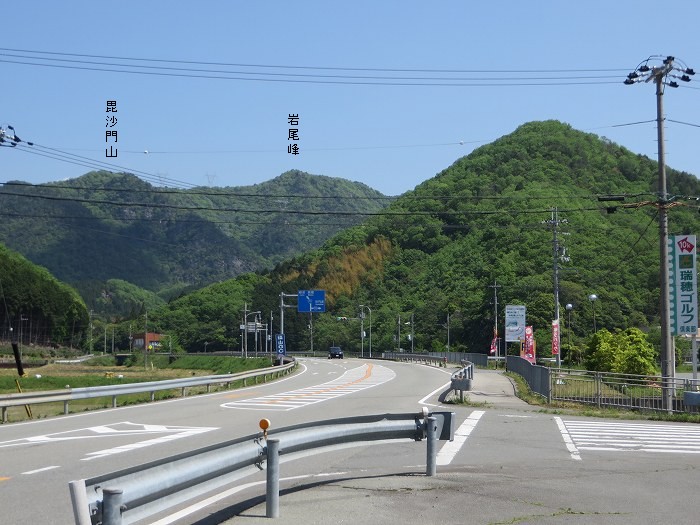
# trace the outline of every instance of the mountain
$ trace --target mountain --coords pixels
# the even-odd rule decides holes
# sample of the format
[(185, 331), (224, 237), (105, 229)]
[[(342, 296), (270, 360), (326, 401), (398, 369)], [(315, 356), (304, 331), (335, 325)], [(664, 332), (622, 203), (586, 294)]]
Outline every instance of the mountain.
[[(278, 264), (273, 270), (214, 285), (174, 301), (153, 315), (167, 328), (177, 332), (186, 320), (188, 334), (178, 334), (185, 349), (199, 349), (205, 339), (213, 349), (239, 346), (238, 319), (231, 323), (230, 314), (242, 316), (245, 302), (248, 310), (271, 312), (277, 324), (280, 294), (307, 289), (326, 289), (327, 313), (312, 316), (315, 348), (339, 344), (350, 350), (360, 350), (360, 310), (372, 315), (372, 341), (375, 351), (400, 347), (427, 350), (444, 348), (448, 338), (448, 313), (451, 347), (485, 353), (493, 336), (496, 314), (502, 335), (504, 304), (526, 304), (528, 324), (534, 325), (541, 351), (546, 354), (554, 308), (553, 276), (555, 223), (558, 237), (559, 289), (564, 343), (571, 336), (573, 347), (580, 346), (593, 331), (594, 317), (598, 328), (640, 327), (646, 330), (658, 326), (659, 268), (656, 162), (593, 134), (583, 133), (557, 121), (526, 123), (512, 133), (478, 149), (393, 202), (380, 215), (337, 234), (318, 249)], [(668, 192), (676, 198), (669, 214), (670, 234), (686, 234), (700, 231), (700, 218), (696, 201), (700, 188), (696, 176), (668, 169)], [(310, 346), (310, 316), (286, 310), (285, 331), (290, 349), (305, 349)], [(599, 299), (593, 304), (587, 297), (595, 292)], [(611, 195), (623, 200), (600, 201)], [(573, 305), (566, 320), (565, 304)], [(362, 321), (367, 332), (369, 318)]]
[(115, 283), (121, 281), (158, 294), (166, 300), (183, 292), (247, 272), (272, 267), (275, 263), (314, 248), (342, 229), (359, 223), (366, 214), (375, 213), (386, 206), (386, 197), (365, 185), (341, 179), (290, 171), (268, 182), (246, 187), (177, 189), (156, 187), (128, 173), (92, 172), (76, 179), (34, 186), (19, 182), (6, 182), (0, 190), (0, 207), (4, 219), (0, 223), (0, 242), (50, 270), (57, 278), (76, 287), (91, 308), (108, 317), (124, 317), (139, 304), (138, 292), (131, 300), (124, 300), (123, 285), (119, 307), (113, 302)]
[(46, 269), (36, 266), (19, 254), (0, 245), (0, 299), (2, 303), (0, 310), (0, 341), (21, 341), (23, 345), (47, 344), (77, 345), (87, 330), (88, 324), (88, 313), (85, 304), (74, 289), (56, 280)]

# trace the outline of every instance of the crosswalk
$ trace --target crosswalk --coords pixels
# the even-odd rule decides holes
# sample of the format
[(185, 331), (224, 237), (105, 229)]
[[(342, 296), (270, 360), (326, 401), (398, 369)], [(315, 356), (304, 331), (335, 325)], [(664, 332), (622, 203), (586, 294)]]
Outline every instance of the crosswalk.
[(385, 383), (393, 379), (397, 375), (390, 369), (380, 365), (366, 364), (347, 371), (340, 377), (329, 382), (314, 386), (282, 393), (224, 403), (221, 407), (240, 409), (286, 411), (333, 399)]
[(580, 459), (579, 451), (636, 451), (657, 453), (700, 454), (700, 428), (694, 426), (610, 421), (566, 420), (556, 417), (556, 421), (565, 443), (571, 454), (573, 459)]

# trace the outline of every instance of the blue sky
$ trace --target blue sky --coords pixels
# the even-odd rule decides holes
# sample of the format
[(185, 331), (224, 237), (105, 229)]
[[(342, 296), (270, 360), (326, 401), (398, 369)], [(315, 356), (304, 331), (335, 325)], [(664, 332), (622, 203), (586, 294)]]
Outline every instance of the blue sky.
[[(608, 138), (634, 151), (656, 159), (656, 124), (620, 125), (656, 119), (654, 88), (652, 84), (623, 85), (624, 76), (650, 55), (673, 55), (700, 72), (700, 44), (695, 27), (700, 17), (700, 3), (694, 0), (538, 1), (363, 1), (344, 2), (130, 1), (115, 2), (73, 1), (29, 1), (8, 3), (2, 11), (0, 126), (12, 125), (20, 137), (68, 154), (116, 164), (171, 185), (241, 186), (263, 182), (291, 169), (360, 181), (390, 196), (409, 191), (473, 150), (533, 120), (556, 119)], [(8, 55), (31, 55), (9, 49), (69, 54), (234, 64), (229, 70), (257, 72), (252, 77), (314, 81), (290, 82), (195, 78), (92, 71), (2, 62), (30, 60)], [(700, 113), (700, 74), (691, 83), (666, 93), (664, 100), (667, 118), (692, 125), (666, 122), (667, 164), (699, 175)], [(0, 148), (0, 181), (17, 180), (39, 183), (80, 176), (90, 168), (40, 156), (20, 149)], [(376, 77), (421, 76), (443, 79), (448, 76), (468, 79), (497, 77), (483, 85), (441, 86), (442, 80), (423, 81), (423, 86), (353, 84), (348, 82), (387, 82)], [(117, 100), (118, 158), (105, 158), (105, 101)], [(288, 154), (288, 114), (299, 114), (299, 156)], [(152, 66), (220, 69), (224, 66), (140, 61), (152, 73)], [(526, 76), (551, 78), (542, 85), (514, 85)], [(562, 85), (553, 85), (552, 77), (566, 77)], [(416, 70), (459, 70), (456, 74)], [(102, 62), (108, 59), (72, 58)]]

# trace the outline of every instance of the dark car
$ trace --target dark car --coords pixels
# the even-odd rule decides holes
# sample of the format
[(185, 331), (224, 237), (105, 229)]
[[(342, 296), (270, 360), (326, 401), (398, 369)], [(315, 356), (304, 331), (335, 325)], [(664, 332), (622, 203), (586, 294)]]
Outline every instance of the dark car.
[(329, 348), (329, 353), (328, 357), (329, 359), (338, 358), (343, 359), (343, 352), (341, 348), (336, 346), (334, 346)]

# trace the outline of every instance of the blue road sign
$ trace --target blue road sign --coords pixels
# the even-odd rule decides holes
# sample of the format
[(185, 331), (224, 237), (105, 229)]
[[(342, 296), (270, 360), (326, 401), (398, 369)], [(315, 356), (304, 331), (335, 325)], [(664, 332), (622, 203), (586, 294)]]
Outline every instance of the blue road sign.
[(325, 290), (298, 290), (298, 312), (302, 313), (321, 312), (325, 312)]
[(286, 355), (286, 347), (285, 334), (277, 334), (275, 335), (276, 345), (276, 353), (279, 355)]

